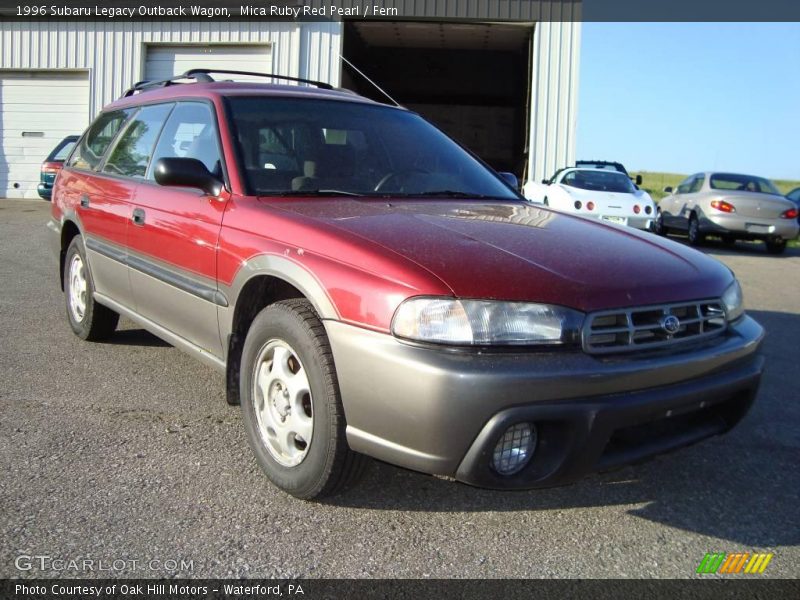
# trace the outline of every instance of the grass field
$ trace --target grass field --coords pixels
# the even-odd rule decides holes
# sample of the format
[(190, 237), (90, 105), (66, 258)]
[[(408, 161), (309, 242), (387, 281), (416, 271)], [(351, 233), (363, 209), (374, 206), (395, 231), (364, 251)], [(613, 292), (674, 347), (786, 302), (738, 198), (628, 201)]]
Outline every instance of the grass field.
[[(643, 183), (641, 187), (647, 191), (656, 202), (665, 196), (662, 188), (669, 186), (674, 188), (689, 175), (680, 174), (642, 171), (631, 172), (631, 177), (635, 178), (637, 174), (641, 174), (643, 179)], [(772, 180), (781, 192), (785, 194), (797, 187), (800, 187), (800, 181), (786, 180)]]

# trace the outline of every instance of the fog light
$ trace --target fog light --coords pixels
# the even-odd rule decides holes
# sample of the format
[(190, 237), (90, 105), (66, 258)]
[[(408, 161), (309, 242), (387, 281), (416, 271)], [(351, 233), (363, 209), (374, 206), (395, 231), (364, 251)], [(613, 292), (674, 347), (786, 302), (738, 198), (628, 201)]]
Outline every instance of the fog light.
[(537, 439), (537, 433), (535, 425), (527, 423), (519, 423), (508, 428), (496, 444), (493, 454), (492, 466), (499, 473), (503, 475), (511, 475), (520, 471), (528, 464), (535, 450)]

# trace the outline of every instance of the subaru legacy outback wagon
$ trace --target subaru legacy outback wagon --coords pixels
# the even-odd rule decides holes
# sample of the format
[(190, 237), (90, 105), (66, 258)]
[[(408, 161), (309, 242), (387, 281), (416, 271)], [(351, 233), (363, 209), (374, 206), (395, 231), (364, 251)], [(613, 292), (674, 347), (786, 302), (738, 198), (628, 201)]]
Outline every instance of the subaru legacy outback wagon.
[(287, 84), (217, 81), (204, 69), (168, 81), (138, 85), (103, 110), (77, 144), (55, 184), (51, 223), (69, 324), (80, 339), (97, 340), (112, 335), (121, 314), (226, 375), (228, 403), (240, 405), (254, 455), (271, 481), (296, 497), (311, 498), (333, 493), (357, 477), (366, 455), (404, 467), (489, 488), (533, 488), (569, 482), (585, 474), (650, 457), (729, 430), (745, 415), (755, 396), (762, 371), (762, 328), (744, 313), (740, 287), (730, 269), (705, 255), (671, 241), (529, 205), (505, 179), (415, 113), (317, 83)]

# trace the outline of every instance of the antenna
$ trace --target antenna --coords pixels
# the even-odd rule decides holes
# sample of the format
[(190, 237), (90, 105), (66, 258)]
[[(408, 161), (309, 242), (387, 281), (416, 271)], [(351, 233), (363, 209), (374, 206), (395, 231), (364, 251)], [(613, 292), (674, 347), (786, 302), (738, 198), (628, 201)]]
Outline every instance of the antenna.
[(371, 79), (344, 56), (340, 56), (341, 60), (350, 67), (357, 73), (373, 86), (387, 98), (397, 107), (401, 107), (401, 104), (393, 98), (376, 83)]

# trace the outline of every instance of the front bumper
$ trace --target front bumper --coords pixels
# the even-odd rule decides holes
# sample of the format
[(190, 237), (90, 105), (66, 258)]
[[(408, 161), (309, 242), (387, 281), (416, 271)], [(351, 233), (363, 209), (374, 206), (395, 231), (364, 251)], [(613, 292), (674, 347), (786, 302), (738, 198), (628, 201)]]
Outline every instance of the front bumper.
[[(747, 316), (729, 328), (729, 333), (692, 350), (635, 357), (593, 357), (578, 351), (527, 353), (484, 353), (447, 350), (404, 344), (389, 336), (333, 321), (325, 322), (335, 361), (347, 422), (347, 440), (354, 450), (397, 465), (429, 473), (453, 477), (470, 484), (500, 488), (530, 488), (569, 482), (590, 472), (632, 462), (726, 431), (744, 417), (756, 394), (764, 362), (758, 352), (763, 336), (762, 328)], [(521, 473), (508, 477), (500, 476), (489, 467), (493, 447), (506, 427), (514, 423), (531, 420), (540, 428), (538, 447), (530, 464)]]
[(796, 219), (762, 219), (751, 217), (745, 217), (734, 214), (721, 214), (705, 215), (700, 218), (700, 228), (703, 233), (730, 236), (745, 240), (759, 240), (778, 239), (791, 240), (798, 237), (799, 228)]

